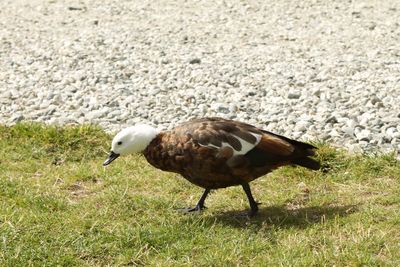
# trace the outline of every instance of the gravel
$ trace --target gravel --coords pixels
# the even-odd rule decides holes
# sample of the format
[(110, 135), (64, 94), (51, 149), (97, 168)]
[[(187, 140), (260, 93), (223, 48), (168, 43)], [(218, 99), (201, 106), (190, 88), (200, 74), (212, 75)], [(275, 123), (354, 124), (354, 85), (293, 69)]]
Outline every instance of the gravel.
[(0, 4), (0, 123), (13, 124), (22, 121), (38, 121), (53, 124), (97, 123), (110, 132), (137, 122), (147, 122), (162, 128), (168, 128), (194, 117), (217, 116), (245, 121), (286, 136), (303, 140), (320, 140), (346, 147), (353, 151), (400, 151), (400, 2), (387, 0), (343, 1), (314, 0), (252, 1), (197, 1), (173, 0), (169, 1), (65, 0), (2, 0)]

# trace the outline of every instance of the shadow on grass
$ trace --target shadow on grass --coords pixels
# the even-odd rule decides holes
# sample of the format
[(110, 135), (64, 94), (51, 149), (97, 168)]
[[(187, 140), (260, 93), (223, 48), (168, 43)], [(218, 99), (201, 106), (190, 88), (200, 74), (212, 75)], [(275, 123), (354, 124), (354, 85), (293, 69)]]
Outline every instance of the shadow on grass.
[(242, 228), (240, 227), (257, 226), (264, 226), (271, 227), (273, 226), (281, 228), (290, 228), (294, 227), (299, 228), (306, 228), (315, 224), (321, 224), (338, 217), (344, 217), (358, 211), (358, 207), (355, 205), (336, 206), (332, 205), (306, 207), (294, 209), (289, 209), (286, 205), (280, 206), (273, 206), (262, 208), (260, 208), (259, 213), (254, 217), (249, 218), (244, 211), (229, 211), (217, 214), (206, 216), (210, 221), (235, 227)]

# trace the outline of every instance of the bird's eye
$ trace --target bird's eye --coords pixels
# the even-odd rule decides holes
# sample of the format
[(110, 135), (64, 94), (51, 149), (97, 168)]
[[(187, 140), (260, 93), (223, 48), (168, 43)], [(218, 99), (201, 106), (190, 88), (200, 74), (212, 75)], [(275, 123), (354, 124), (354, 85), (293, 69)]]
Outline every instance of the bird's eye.
[(122, 141), (118, 141), (120, 142), (117, 142), (117, 145), (122, 145)]

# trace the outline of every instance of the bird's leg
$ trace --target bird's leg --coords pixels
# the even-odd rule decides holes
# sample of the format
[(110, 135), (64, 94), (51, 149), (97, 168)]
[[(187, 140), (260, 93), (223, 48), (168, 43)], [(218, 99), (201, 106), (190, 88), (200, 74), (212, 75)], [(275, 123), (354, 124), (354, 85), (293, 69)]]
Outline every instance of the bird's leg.
[(200, 211), (204, 209), (205, 208), (204, 203), (207, 196), (211, 190), (206, 188), (203, 194), (196, 205), (196, 206), (192, 208), (182, 209), (183, 212), (187, 212), (187, 213), (191, 212)]
[(249, 201), (250, 207), (251, 209), (249, 213), (249, 216), (253, 216), (257, 214), (258, 210), (258, 205), (261, 203), (257, 203), (254, 199), (252, 195), (250, 187), (248, 183), (244, 183), (243, 182), (242, 187), (246, 194)]
[(199, 200), (196, 206), (197, 207), (200, 209), (204, 209), (205, 208), (204, 204), (205, 200), (208, 195), (210, 191), (210, 189), (205, 189), (204, 193), (203, 194)]

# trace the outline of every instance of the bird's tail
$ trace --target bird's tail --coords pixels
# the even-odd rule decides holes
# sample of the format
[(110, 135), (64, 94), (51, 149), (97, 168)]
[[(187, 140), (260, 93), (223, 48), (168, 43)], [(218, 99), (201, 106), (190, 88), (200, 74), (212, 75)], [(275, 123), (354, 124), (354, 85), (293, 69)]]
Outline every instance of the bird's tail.
[(315, 150), (317, 149), (315, 146), (305, 143), (293, 140), (291, 140), (291, 142), (295, 147), (295, 157), (292, 161), (293, 164), (297, 165), (314, 170), (319, 170), (321, 167), (320, 163), (316, 160), (309, 157), (315, 155)]
[(290, 163), (297, 165), (314, 170), (319, 170), (321, 167), (320, 163), (316, 160), (310, 157), (315, 155), (315, 150), (318, 149), (314, 146), (310, 144), (298, 141), (279, 135), (264, 131), (266, 133), (270, 135), (273, 135), (284, 140), (289, 143), (294, 147), (294, 150), (290, 157), (292, 158)]
[(320, 163), (316, 160), (306, 156), (306, 157), (297, 158), (292, 161), (292, 163), (300, 166), (314, 170), (319, 170), (321, 167)]

